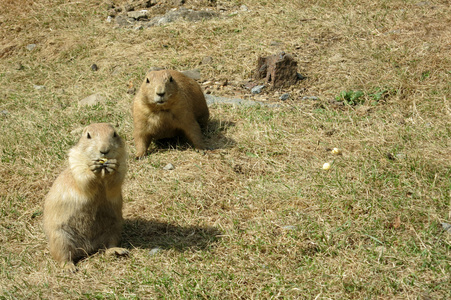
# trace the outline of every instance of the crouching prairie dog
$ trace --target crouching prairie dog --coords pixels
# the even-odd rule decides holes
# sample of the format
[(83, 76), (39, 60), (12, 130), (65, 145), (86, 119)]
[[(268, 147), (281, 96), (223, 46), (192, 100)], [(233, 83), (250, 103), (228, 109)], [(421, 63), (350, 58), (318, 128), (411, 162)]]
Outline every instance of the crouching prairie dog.
[(69, 150), (68, 158), (69, 166), (57, 177), (45, 199), (44, 210), (44, 230), (47, 236), (51, 255), (67, 270), (72, 272), (76, 271), (75, 263), (77, 259), (84, 257), (101, 249), (106, 249), (107, 254), (128, 255), (128, 250), (117, 247), (120, 240), (123, 219), (122, 214), (122, 184), (127, 171), (126, 158), (126, 152), (123, 140), (116, 132), (112, 125), (104, 123), (95, 123), (84, 128), (81, 138), (75, 146)]
[(150, 71), (146, 76), (137, 94), (134, 99), (133, 108), (133, 112), (134, 129), (133, 133), (136, 149), (136, 159), (145, 156), (147, 149), (152, 141), (167, 138), (175, 137), (181, 133), (185, 135), (195, 148), (201, 149), (205, 149), (201, 129), (201, 127), (206, 126), (209, 118), (209, 110), (203, 93), (200, 86), (196, 81), (177, 71), (171, 70), (160, 70), (156, 71)]

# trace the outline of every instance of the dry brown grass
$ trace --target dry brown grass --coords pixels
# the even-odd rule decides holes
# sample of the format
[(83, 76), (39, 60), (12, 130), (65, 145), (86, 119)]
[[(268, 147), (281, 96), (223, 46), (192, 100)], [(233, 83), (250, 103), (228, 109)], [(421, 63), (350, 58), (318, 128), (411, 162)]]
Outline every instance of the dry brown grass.
[[(0, 299), (57, 299), (244, 298), (289, 298), (328, 299), (357, 298), (450, 299), (450, 237), (441, 228), (440, 222), (451, 223), (450, 216), (451, 26), (450, 1), (293, 1), (216, 1), (229, 9), (225, 18), (195, 23), (180, 22), (139, 31), (113, 28), (106, 20), (106, 11), (101, 1), (3, 1), (0, 10)], [(178, 142), (153, 146), (151, 155), (143, 161), (130, 160), (125, 192), (123, 245), (131, 250), (130, 258), (116, 259), (97, 254), (78, 263), (80, 271), (73, 275), (63, 274), (50, 256), (41, 227), (43, 198), (65, 164), (67, 150), (75, 143), (77, 130), (90, 122), (106, 121), (115, 124), (134, 154), (130, 108), (132, 96), (126, 93), (131, 84), (138, 86), (146, 70), (152, 66), (182, 69), (200, 68), (203, 81), (229, 80), (230, 85), (222, 89), (205, 86), (212, 94), (281, 103), (280, 108), (211, 106), (212, 121), (205, 138), (216, 149), (202, 153)], [(240, 84), (251, 77), (258, 57), (284, 51), (294, 54), (299, 63), (299, 72), (308, 78), (291, 88), (252, 96)], [(329, 102), (343, 91), (364, 91), (364, 104), (339, 106)], [(77, 101), (97, 91), (107, 97), (108, 103), (91, 108), (78, 108)], [(385, 97), (375, 104), (371, 97), (379, 89), (386, 90)], [(292, 99), (280, 102), (277, 93), (292, 92)], [(333, 156), (328, 149), (343, 148), (343, 156)], [(330, 171), (320, 169), (325, 161), (334, 161)], [(199, 64), (206, 55), (213, 57), (213, 64)], [(231, 14), (245, 3), (250, 11)], [(168, 162), (176, 167), (172, 172), (162, 169)], [(302, 100), (302, 96), (318, 96), (320, 100)], [(38, 45), (32, 52), (24, 48), (31, 43)], [(92, 62), (99, 66), (97, 73), (90, 70)], [(34, 89), (35, 85), (45, 85), (45, 89)]]

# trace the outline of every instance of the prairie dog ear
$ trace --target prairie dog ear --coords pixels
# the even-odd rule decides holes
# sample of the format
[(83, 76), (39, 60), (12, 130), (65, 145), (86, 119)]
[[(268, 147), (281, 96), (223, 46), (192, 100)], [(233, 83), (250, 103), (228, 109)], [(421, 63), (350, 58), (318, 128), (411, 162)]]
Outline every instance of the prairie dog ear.
[(151, 82), (150, 81), (148, 77), (146, 77), (146, 82), (147, 84)]

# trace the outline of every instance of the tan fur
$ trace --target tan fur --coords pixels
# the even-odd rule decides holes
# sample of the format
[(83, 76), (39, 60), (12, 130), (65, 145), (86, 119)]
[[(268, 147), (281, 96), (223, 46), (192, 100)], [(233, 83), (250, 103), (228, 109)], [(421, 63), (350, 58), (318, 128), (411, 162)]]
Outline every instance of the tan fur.
[(55, 260), (61, 263), (64, 268), (70, 271), (76, 271), (74, 260), (95, 252), (101, 249), (108, 249), (109, 253), (114, 252), (120, 255), (124, 255), (128, 253), (127, 249), (117, 248), (120, 238), (122, 223), (122, 184), (127, 171), (126, 158), (126, 152), (123, 140), (117, 134), (111, 124), (101, 123), (86, 126), (79, 141), (69, 152), (69, 167), (61, 173), (52, 186), (46, 198), (44, 206), (44, 230), (48, 238), (50, 251)]
[(204, 95), (198, 83), (194, 80), (177, 71), (171, 70), (161, 70), (157, 71), (150, 71), (147, 75), (138, 92), (134, 100), (133, 107), (134, 133), (133, 134), (137, 152), (135, 157), (140, 158), (144, 156), (152, 140), (175, 137), (181, 132), (186, 136), (193, 146), (199, 149), (204, 149), (205, 147), (202, 136), (201, 127), (207, 124), (209, 117), (209, 112)]

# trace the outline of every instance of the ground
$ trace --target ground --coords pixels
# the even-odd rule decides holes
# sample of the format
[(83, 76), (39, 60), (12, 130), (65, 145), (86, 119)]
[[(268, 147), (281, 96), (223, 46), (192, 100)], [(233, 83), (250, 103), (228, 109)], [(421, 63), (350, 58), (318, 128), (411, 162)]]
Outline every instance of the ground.
[[(97, 1), (4, 0), (0, 9), (0, 245), (0, 298), (5, 299), (134, 299), (168, 298), (253, 299), (281, 298), (294, 299), (445, 299), (451, 297), (450, 261), (451, 241), (442, 224), (450, 224), (451, 24), (450, 1), (221, 1), (162, 1), (157, 4), (163, 14), (166, 8), (211, 9), (220, 15), (216, 18), (194, 22), (183, 20), (147, 28), (124, 28), (107, 21), (112, 3)], [(42, 208), (45, 195), (58, 174), (67, 166), (67, 150), (78, 140), (81, 127), (93, 122), (111, 122), (127, 143), (129, 169), (123, 189), (125, 222), (122, 243), (132, 253), (126, 258), (114, 258), (98, 253), (77, 263), (78, 273), (65, 274), (50, 256), (42, 227)], [(132, 134), (131, 101), (147, 70), (155, 66), (180, 70), (199, 69), (202, 89), (213, 95), (261, 101), (263, 106), (211, 105), (211, 120), (204, 138), (213, 150), (198, 151), (180, 140), (150, 145), (148, 158), (135, 162)], [(292, 55), (298, 63), (298, 71), (304, 78), (292, 86), (274, 90), (269, 86), (256, 96), (250, 90), (258, 58), (283, 51)], [(79, 107), (78, 101), (98, 92), (107, 102), (90, 107)], [(122, 7), (129, 2), (113, 1), (113, 6)], [(278, 100), (283, 93), (290, 93), (289, 100)], [(340, 148), (342, 155), (332, 154), (332, 148)], [(322, 168), (327, 161), (332, 165), (327, 171)], [(170, 162), (174, 170), (163, 169)]]

